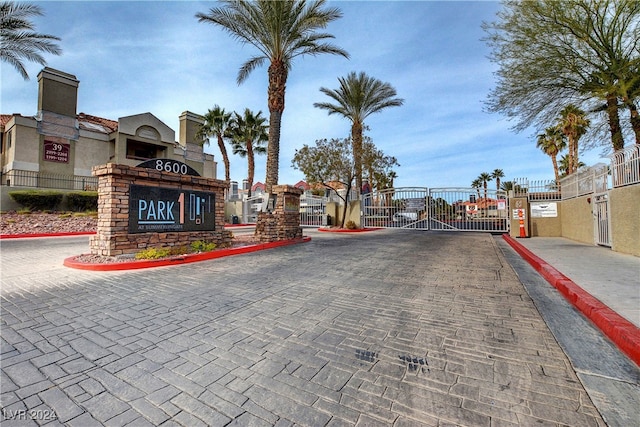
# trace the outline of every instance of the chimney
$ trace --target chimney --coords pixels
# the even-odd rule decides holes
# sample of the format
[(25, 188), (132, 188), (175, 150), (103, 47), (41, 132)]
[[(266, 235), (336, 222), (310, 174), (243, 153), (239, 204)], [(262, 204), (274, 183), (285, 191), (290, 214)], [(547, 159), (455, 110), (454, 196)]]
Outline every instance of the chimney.
[(75, 121), (77, 109), (77, 97), (79, 82), (75, 76), (64, 72), (47, 67), (45, 67), (38, 75), (39, 90), (38, 97), (38, 112), (49, 112), (63, 116), (72, 117)]
[(180, 128), (179, 131), (179, 144), (184, 147), (188, 144), (196, 144), (202, 146), (203, 142), (203, 138), (196, 137), (196, 135), (200, 128), (204, 123), (204, 117), (200, 115), (188, 111), (184, 111), (179, 117)]

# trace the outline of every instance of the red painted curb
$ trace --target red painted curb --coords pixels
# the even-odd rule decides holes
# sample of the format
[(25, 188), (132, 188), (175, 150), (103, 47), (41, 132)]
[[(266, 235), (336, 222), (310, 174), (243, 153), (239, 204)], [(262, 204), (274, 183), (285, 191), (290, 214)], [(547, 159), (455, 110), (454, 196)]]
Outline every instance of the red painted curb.
[(189, 254), (166, 259), (154, 260), (144, 260), (116, 263), (83, 263), (75, 261), (78, 256), (69, 257), (64, 260), (63, 265), (75, 269), (95, 271), (114, 271), (140, 269), (184, 264), (242, 254), (300, 243), (308, 242), (312, 239), (309, 237), (304, 237), (300, 239), (289, 240), (258, 244), (234, 248), (216, 250), (209, 252), (194, 254)]
[(322, 228), (318, 228), (318, 231), (324, 232), (343, 233), (353, 233), (366, 232), (379, 230), (382, 228), (372, 228), (352, 229), (354, 230), (348, 229), (336, 229)]
[(583, 289), (567, 277), (518, 242), (507, 234), (503, 234), (503, 239), (524, 259), (528, 262), (575, 307), (593, 323), (624, 353), (639, 366), (640, 364), (640, 328), (639, 328)]
[(48, 233), (26, 234), (18, 234), (12, 235), (4, 234), (0, 235), (0, 239), (30, 238), (55, 237), (75, 236), (86, 235), (92, 235), (96, 234), (95, 230), (90, 232), (74, 232), (52, 233)]

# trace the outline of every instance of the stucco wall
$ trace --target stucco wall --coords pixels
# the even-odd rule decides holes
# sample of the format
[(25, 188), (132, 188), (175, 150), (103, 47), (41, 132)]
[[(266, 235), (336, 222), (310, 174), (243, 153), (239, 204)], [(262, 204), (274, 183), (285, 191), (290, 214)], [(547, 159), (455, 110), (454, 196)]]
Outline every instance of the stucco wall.
[(16, 128), (14, 128), (12, 146), (9, 152), (9, 156), (8, 160), (7, 169), (20, 169), (34, 171), (39, 169), (40, 152), (39, 147), (40, 136), (37, 132), (35, 120), (29, 118), (15, 117)]
[(595, 240), (594, 231), (594, 222), (591, 201), (592, 195), (562, 201), (560, 204), (562, 237), (568, 238), (580, 242), (588, 244), (594, 244)]
[(625, 187), (613, 189), (609, 193), (612, 243), (612, 249), (619, 252), (640, 256), (640, 185), (634, 185)]
[[(552, 203), (556, 203), (557, 209), (557, 217), (531, 217), (530, 230), (532, 237), (540, 236), (551, 237), (562, 237), (562, 225), (561, 221), (562, 215), (562, 203), (558, 202), (549, 202)], [(533, 208), (530, 208), (529, 211), (530, 213)], [(532, 203), (536, 203), (534, 200)]]
[[(346, 218), (344, 222), (346, 226), (346, 223), (350, 220), (354, 222), (358, 228), (361, 226), (360, 215), (360, 201), (351, 201), (347, 207)], [(332, 224), (338, 226), (342, 223), (342, 219), (344, 211), (344, 205), (339, 205), (335, 202), (327, 203), (326, 211), (332, 218)]]
[(89, 134), (88, 132), (81, 131), (80, 139), (75, 144), (75, 161), (73, 174), (78, 175), (91, 176), (92, 167), (98, 164), (106, 164), (110, 159), (111, 149), (109, 140), (107, 135), (101, 135), (94, 133)]

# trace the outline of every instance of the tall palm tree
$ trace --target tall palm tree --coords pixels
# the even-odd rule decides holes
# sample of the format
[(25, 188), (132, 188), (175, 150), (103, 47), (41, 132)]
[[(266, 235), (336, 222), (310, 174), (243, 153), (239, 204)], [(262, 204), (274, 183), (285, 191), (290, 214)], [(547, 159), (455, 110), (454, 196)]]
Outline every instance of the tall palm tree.
[(255, 169), (255, 154), (263, 154), (267, 151), (264, 145), (268, 140), (268, 126), (265, 124), (267, 119), (263, 116), (260, 110), (256, 115), (247, 108), (242, 115), (234, 113), (231, 129), (233, 154), (247, 158), (248, 166), (248, 172), (247, 176), (248, 186), (248, 196), (251, 196), (251, 189), (253, 185)]
[[(559, 165), (560, 178), (563, 178), (569, 175), (569, 166), (570, 160), (568, 155), (564, 155), (560, 158)], [(576, 171), (587, 165), (583, 162), (579, 161), (577, 165), (576, 166)]]
[(501, 190), (508, 193), (510, 191), (514, 190), (514, 185), (513, 181), (506, 181), (501, 183), (500, 190)]
[(237, 83), (241, 85), (252, 71), (269, 60), (268, 82), (269, 134), (265, 183), (267, 192), (278, 182), (279, 155), (281, 120), (285, 105), (285, 90), (288, 74), (296, 57), (307, 55), (334, 54), (349, 58), (348, 52), (325, 41), (335, 37), (321, 31), (331, 22), (343, 16), (338, 8), (325, 8), (326, 0), (294, 0), (282, 1), (260, 0), (255, 1), (239, 0), (220, 0), (222, 6), (211, 8), (208, 14), (196, 13), (199, 22), (211, 23), (220, 27), (242, 43), (254, 46), (260, 52), (242, 65), (237, 75)]
[(559, 180), (560, 176), (557, 157), (560, 152), (566, 148), (566, 140), (563, 134), (557, 126), (553, 126), (545, 129), (545, 133), (537, 135), (537, 141), (536, 146), (546, 154), (550, 156), (552, 161), (556, 184)]
[(496, 190), (500, 190), (501, 188), (501, 178), (505, 177), (503, 170), (501, 169), (493, 169), (495, 170), (491, 173), (491, 177), (496, 180)]
[(487, 183), (493, 179), (491, 174), (486, 172), (484, 172), (479, 175), (477, 179), (480, 181), (484, 190), (484, 196), (485, 202), (487, 199)]
[(570, 174), (575, 172), (578, 168), (578, 142), (580, 137), (585, 134), (590, 123), (584, 111), (574, 105), (571, 104), (562, 109), (558, 123), (558, 127), (567, 138), (569, 153), (568, 152), (569, 166), (568, 173)]
[(28, 18), (43, 15), (41, 8), (33, 4), (23, 4), (10, 1), (0, 3), (0, 60), (12, 65), (26, 81), (29, 77), (24, 65), (25, 60), (38, 63), (44, 66), (46, 62), (40, 52), (48, 53), (59, 56), (62, 52), (58, 45), (53, 42), (60, 39), (54, 36), (34, 32), (35, 26)]
[(478, 178), (477, 178), (471, 182), (471, 188), (473, 188), (475, 189), (477, 194), (477, 198), (480, 199), (480, 188), (482, 187), (482, 183), (480, 179)]
[(329, 115), (337, 113), (352, 121), (351, 132), (356, 179), (356, 187), (359, 191), (362, 186), (362, 148), (364, 121), (368, 116), (389, 107), (401, 106), (405, 100), (397, 97), (396, 90), (389, 84), (368, 76), (363, 71), (358, 74), (351, 72), (345, 77), (338, 78), (340, 85), (339, 89), (333, 90), (321, 87), (320, 91), (334, 100), (335, 104), (328, 102), (314, 103), (315, 107), (328, 110)]
[(205, 121), (197, 133), (198, 136), (205, 138), (205, 143), (209, 145), (209, 138), (215, 137), (217, 139), (218, 147), (221, 153), (225, 169), (225, 180), (228, 184), (230, 181), (230, 162), (225, 143), (225, 139), (229, 137), (229, 132), (232, 119), (232, 114), (225, 111), (225, 109), (216, 104), (213, 109), (209, 109), (208, 111), (204, 116)]

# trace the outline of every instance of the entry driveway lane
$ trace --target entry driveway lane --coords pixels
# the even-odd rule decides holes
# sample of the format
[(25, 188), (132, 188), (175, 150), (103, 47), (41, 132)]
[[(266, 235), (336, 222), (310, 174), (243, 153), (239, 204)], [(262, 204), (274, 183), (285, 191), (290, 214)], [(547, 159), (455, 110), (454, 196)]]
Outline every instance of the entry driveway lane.
[(2, 242), (2, 390), (3, 426), (13, 425), (12, 418), (21, 425), (47, 424), (54, 415), (59, 423), (72, 426), (101, 425), (285, 425), (328, 426), (351, 425), (437, 425), (494, 426), (541, 425), (600, 426), (605, 425), (529, 296), (490, 235), (381, 231), (354, 235), (315, 233), (309, 243), (187, 265), (129, 272), (95, 273), (48, 267), (44, 272), (10, 257), (10, 242)]

